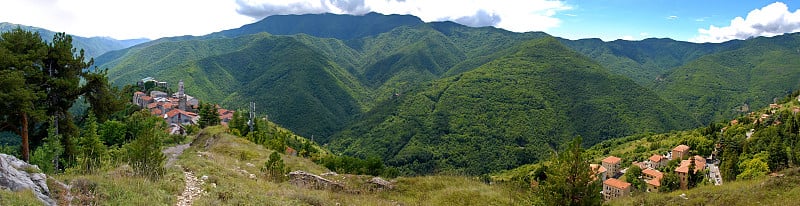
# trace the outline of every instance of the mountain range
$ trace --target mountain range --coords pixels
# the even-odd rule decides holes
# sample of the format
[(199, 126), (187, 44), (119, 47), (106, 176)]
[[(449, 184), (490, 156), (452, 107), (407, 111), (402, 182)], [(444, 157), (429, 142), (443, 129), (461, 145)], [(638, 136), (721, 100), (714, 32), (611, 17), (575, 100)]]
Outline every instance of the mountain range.
[[(117, 50), (127, 48), (131, 46), (149, 41), (149, 39), (135, 39), (119, 40), (107, 37), (84, 37), (72, 35), (73, 40), (73, 44), (76, 49), (84, 49), (86, 57), (91, 58), (97, 57), (109, 51)], [(38, 32), (42, 38), (47, 41), (51, 41), (56, 32), (41, 28), (4, 22), (0, 22), (0, 32), (9, 31), (16, 28), (21, 28), (27, 30)]]
[(234, 109), (245, 108), (249, 101), (256, 102), (256, 112), (302, 135), (328, 145), (335, 152), (362, 157), (377, 156), (406, 174), (450, 173), (459, 174), (483, 174), (537, 161), (549, 154), (553, 147), (574, 136), (582, 136), (586, 145), (635, 133), (678, 130), (722, 120), (765, 106), (798, 86), (800, 78), (798, 34), (701, 44), (662, 39), (604, 41), (597, 39), (568, 40), (537, 32), (517, 33), (491, 27), (472, 28), (451, 22), (422, 22), (419, 18), (406, 15), (384, 15), (372, 13), (362, 16), (323, 14), (272, 16), (252, 24), (203, 36), (185, 36), (164, 38), (105, 53), (94, 60), (100, 68), (108, 68), (109, 79), (118, 85), (129, 84), (148, 76), (171, 82), (183, 80), (190, 95)]

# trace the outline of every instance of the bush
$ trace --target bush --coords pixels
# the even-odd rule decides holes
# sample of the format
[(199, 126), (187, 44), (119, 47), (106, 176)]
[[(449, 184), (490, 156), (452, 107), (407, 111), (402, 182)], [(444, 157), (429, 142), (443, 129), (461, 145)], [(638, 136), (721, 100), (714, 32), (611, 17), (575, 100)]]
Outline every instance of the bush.
[(135, 175), (146, 177), (152, 180), (159, 179), (165, 172), (164, 166), (166, 158), (160, 150), (161, 144), (160, 137), (164, 133), (154, 128), (146, 132), (140, 133), (140, 136), (135, 140), (124, 146), (127, 155), (126, 155), (128, 164), (133, 168)]

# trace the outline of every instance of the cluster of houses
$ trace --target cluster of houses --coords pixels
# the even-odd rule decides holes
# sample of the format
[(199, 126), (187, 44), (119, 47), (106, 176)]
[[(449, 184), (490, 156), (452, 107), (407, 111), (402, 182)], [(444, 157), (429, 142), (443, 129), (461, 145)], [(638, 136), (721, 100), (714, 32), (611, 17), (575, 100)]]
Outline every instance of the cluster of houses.
[[(183, 125), (196, 125), (200, 118), (197, 112), (199, 105), (199, 100), (189, 95), (185, 94), (183, 81), (179, 81), (179, 90), (171, 95), (162, 91), (153, 90), (148, 93), (140, 91), (134, 93), (132, 99), (132, 103), (143, 109), (147, 109), (153, 115), (163, 117), (166, 122), (170, 125), (170, 133), (175, 134), (185, 134), (185, 130), (183, 129)], [(227, 124), (233, 116), (234, 111), (221, 108), (217, 104), (217, 112), (223, 125)], [(164, 88), (168, 87), (168, 83), (158, 81), (151, 77), (148, 77), (136, 83), (142, 88), (150, 82), (154, 85)]]
[[(680, 180), (680, 189), (688, 189), (689, 168), (693, 160), (695, 165), (694, 172), (703, 171), (706, 167), (706, 158), (696, 155), (692, 157), (689, 154), (690, 147), (686, 145), (679, 145), (665, 155), (654, 154), (644, 162), (633, 162), (632, 166), (641, 167), (643, 176), (639, 177), (647, 184), (647, 192), (657, 192), (661, 185), (661, 179), (665, 176), (659, 169), (667, 166), (668, 162), (672, 159), (677, 159), (681, 160), (680, 165), (674, 170)], [(608, 200), (616, 198), (630, 195), (632, 188), (632, 184), (616, 178), (621, 177), (627, 169), (622, 169), (622, 159), (614, 156), (609, 156), (602, 160), (601, 165), (591, 164), (590, 166), (596, 173), (603, 183), (603, 188), (602, 192), (604, 199)]]

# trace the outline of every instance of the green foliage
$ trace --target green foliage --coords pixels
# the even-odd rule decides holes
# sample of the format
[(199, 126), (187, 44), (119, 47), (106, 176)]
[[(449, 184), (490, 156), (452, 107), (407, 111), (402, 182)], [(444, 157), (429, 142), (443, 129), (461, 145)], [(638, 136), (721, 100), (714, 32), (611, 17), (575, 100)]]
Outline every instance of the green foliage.
[(646, 191), (646, 187), (647, 187), (646, 183), (641, 179), (638, 178), (642, 176), (642, 170), (640, 167), (636, 166), (631, 166), (624, 175), (627, 182), (631, 183), (631, 184), (635, 190), (640, 191)]
[(666, 172), (660, 182), (661, 186), (659, 189), (659, 192), (669, 192), (674, 191), (680, 189), (680, 180), (678, 176), (673, 172)]
[(589, 166), (591, 159), (586, 155), (581, 147), (581, 138), (578, 137), (564, 145), (563, 150), (552, 157), (550, 166), (547, 169), (547, 179), (542, 182), (537, 191), (538, 195), (542, 198), (546, 205), (600, 205), (602, 200), (600, 192), (602, 190), (600, 181), (595, 181), (594, 174)]
[(200, 128), (206, 128), (204, 127), (219, 125), (220, 123), (219, 115), (217, 111), (216, 105), (211, 103), (200, 103), (200, 105), (198, 109), (199, 111), (198, 116), (199, 114), (200, 118), (198, 122)]
[(127, 130), (126, 126), (123, 122), (114, 120), (110, 120), (102, 123), (100, 126), (98, 134), (102, 139), (104, 143), (110, 146), (118, 146), (122, 145), (128, 141), (126, 136)]
[(277, 152), (272, 152), (268, 159), (265, 163), (261, 170), (265, 174), (267, 178), (273, 181), (280, 182), (285, 180), (285, 173), (289, 170), (285, 166), (283, 161), (280, 156)]
[(551, 37), (530, 41), (510, 49), (510, 54), (481, 67), (450, 78), (438, 80), (381, 103), (359, 121), (334, 137), (330, 147), (356, 157), (381, 156), (389, 165), (398, 167), (403, 174), (411, 175), (437, 172), (457, 174), (477, 175), (511, 168), (524, 164), (536, 162), (544, 157), (548, 151), (545, 145), (558, 145), (568, 135), (580, 135), (586, 138), (584, 144), (591, 145), (606, 139), (647, 131), (664, 131), (691, 126), (692, 122), (675, 107), (643, 88), (637, 86), (629, 80), (608, 74), (604, 69), (565, 47)]
[(133, 114), (125, 121), (128, 128), (126, 135), (131, 141), (123, 145), (119, 155), (120, 155), (123, 162), (131, 166), (135, 175), (148, 178), (152, 180), (157, 179), (165, 173), (164, 165), (166, 161), (166, 157), (161, 151), (162, 142), (167, 141), (168, 137), (165, 131), (165, 123), (163, 119), (153, 116), (146, 110), (142, 110)]
[(747, 158), (741, 161), (738, 167), (743, 171), (735, 177), (740, 180), (744, 180), (753, 179), (764, 176), (769, 173), (770, 169), (767, 163), (770, 155), (766, 152), (762, 152), (755, 155), (751, 158)]
[(330, 155), (323, 158), (318, 162), (331, 170), (339, 173), (354, 174), (363, 174), (367, 175), (388, 177), (392, 178), (398, 176), (398, 172), (396, 169), (384, 166), (383, 162), (378, 157), (370, 157), (366, 159), (361, 159), (348, 156), (334, 156)]
[(84, 174), (94, 173), (103, 167), (103, 161), (106, 161), (110, 158), (107, 152), (107, 148), (103, 143), (98, 134), (98, 125), (97, 120), (93, 114), (89, 113), (88, 119), (86, 121), (86, 125), (81, 137), (78, 141), (77, 165), (76, 166), (77, 171)]
[(53, 174), (57, 173), (60, 166), (58, 165), (62, 162), (61, 156), (63, 155), (64, 149), (61, 143), (61, 135), (56, 134), (55, 128), (51, 126), (48, 130), (48, 136), (43, 140), (44, 144), (36, 149), (33, 154), (31, 158), (31, 164), (36, 165), (46, 174)]

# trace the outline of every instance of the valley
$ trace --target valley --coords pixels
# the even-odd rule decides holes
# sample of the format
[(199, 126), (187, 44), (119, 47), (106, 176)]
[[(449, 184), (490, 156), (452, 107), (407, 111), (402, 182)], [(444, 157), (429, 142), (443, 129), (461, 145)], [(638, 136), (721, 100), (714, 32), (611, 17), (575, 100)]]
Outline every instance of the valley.
[[(360, 16), (331, 14), (274, 15), (241, 27), (203, 35), (131, 40), (75, 37), (38, 28), (0, 23), (0, 101), (5, 102), (0, 109), (0, 152), (32, 164), (14, 169), (29, 176), (43, 175), (49, 197), (59, 205), (246, 205), (250, 204), (283, 205), (536, 205), (569, 204), (565, 184), (591, 204), (630, 205), (696, 204), (775, 205), (793, 201), (799, 193), (800, 129), (800, 32), (715, 43), (693, 43), (662, 38), (649, 38), (637, 41), (588, 39), (570, 40), (542, 32), (513, 32), (493, 27), (472, 27), (452, 22), (427, 22), (415, 16), (370, 13)], [(38, 205), (41, 199), (37, 189), (16, 192), (0, 191), (1, 205)], [(744, 192), (751, 184), (759, 187)]]

